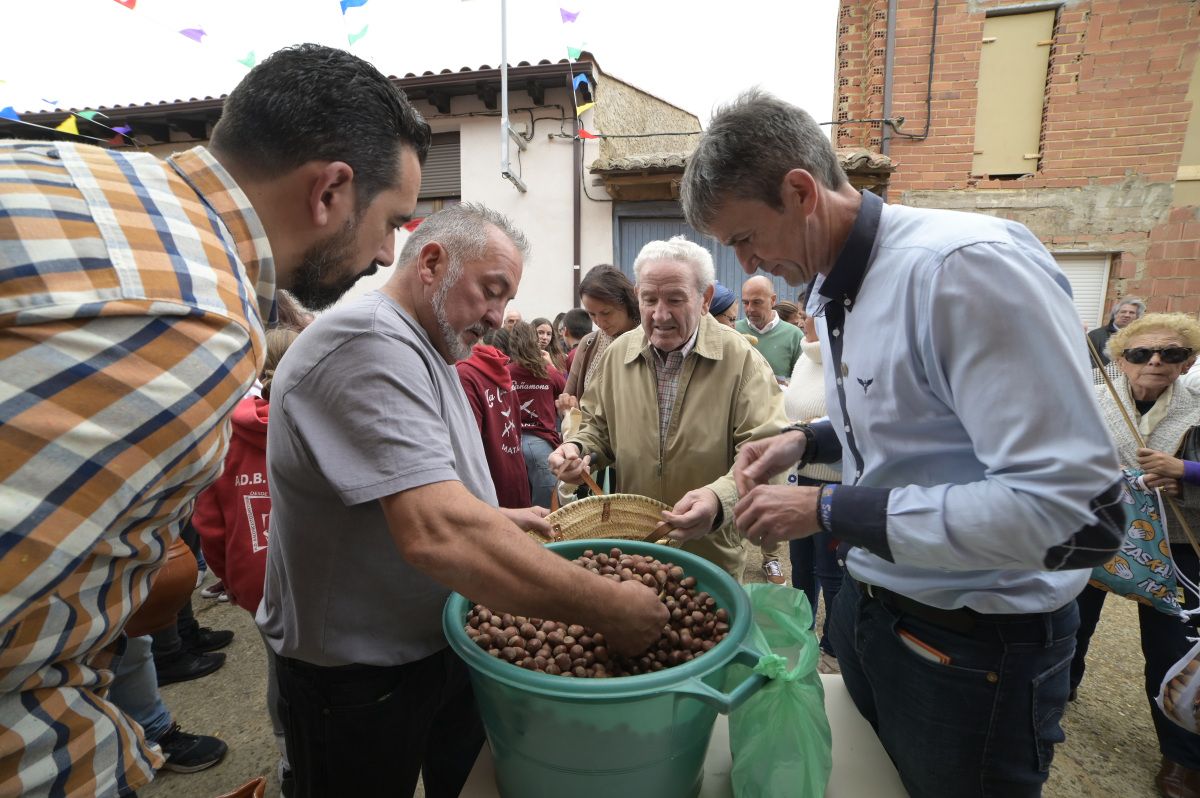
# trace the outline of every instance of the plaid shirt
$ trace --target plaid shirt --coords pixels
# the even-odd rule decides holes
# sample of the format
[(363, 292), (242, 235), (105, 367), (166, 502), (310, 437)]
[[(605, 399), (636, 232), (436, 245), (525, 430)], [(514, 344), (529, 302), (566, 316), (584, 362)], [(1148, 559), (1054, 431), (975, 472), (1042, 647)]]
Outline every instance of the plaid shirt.
[(698, 325), (688, 342), (679, 349), (664, 353), (651, 345), (655, 369), (660, 428), (660, 446), (665, 442), (671, 416), (677, 398), (680, 378), (685, 359), (695, 346), (699, 330)]
[(195, 495), (220, 473), (231, 410), (253, 382), (265, 353), (262, 322), (274, 299), (274, 266), (263, 228), (244, 194), (208, 152), (199, 147), (174, 157), (169, 164), (143, 153), (128, 154), (57, 142), (0, 142), (0, 674), (0, 796), (108, 796), (145, 784), (162, 758), (151, 752), (134, 722), (102, 698), (112, 680), (110, 664), (126, 620), (147, 595), (151, 578), (190, 512)]

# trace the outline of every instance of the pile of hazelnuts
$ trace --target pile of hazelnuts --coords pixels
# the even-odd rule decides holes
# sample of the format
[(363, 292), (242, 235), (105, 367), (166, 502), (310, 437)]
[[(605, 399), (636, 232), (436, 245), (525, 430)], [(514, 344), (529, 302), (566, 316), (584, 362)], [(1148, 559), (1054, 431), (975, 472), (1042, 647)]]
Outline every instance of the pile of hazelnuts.
[(696, 577), (685, 576), (682, 568), (645, 555), (623, 553), (619, 548), (605, 552), (586, 551), (573, 562), (599, 575), (617, 581), (637, 580), (658, 592), (670, 615), (658, 640), (640, 657), (623, 657), (609, 652), (604, 635), (579, 625), (493, 612), (476, 604), (468, 614), (465, 630), (468, 636), (491, 656), (526, 669), (564, 677), (603, 678), (651, 673), (690, 661), (715, 647), (729, 633), (729, 616), (706, 591), (696, 592)]

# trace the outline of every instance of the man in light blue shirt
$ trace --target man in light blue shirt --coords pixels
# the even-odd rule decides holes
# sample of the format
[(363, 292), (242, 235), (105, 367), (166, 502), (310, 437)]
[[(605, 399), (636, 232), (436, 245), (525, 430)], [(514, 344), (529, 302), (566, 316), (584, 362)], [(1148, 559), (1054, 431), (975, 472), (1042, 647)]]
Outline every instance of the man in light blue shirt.
[[(807, 311), (818, 320), (830, 418), (745, 447), (734, 466), (741, 497), (734, 514), (739, 528), (752, 543), (768, 544), (825, 530), (853, 546), (846, 563), (851, 577), (836, 599), (830, 636), (849, 691), (891, 756), (912, 796), (1040, 796), (1055, 744), (1064, 738), (1058, 722), (1068, 694), (1067, 670), (1079, 617), (1074, 602), (1092, 567), (1108, 560), (1122, 538), (1118, 457), (1092, 397), (1083, 340), (1066, 279), (1041, 243), (1020, 224), (987, 216), (893, 206), (849, 186), (828, 140), (805, 111), (753, 90), (717, 114), (688, 164), (681, 189), (688, 221), (734, 248), (747, 274), (758, 269), (810, 287)], [(768, 486), (767, 477), (795, 464), (843, 461), (843, 484), (814, 487)]]

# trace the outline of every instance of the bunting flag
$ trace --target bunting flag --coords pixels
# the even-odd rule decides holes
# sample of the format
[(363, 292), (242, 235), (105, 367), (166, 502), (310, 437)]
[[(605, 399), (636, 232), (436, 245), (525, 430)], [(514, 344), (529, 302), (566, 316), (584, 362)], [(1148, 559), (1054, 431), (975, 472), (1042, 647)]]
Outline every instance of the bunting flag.
[(118, 134), (106, 140), (105, 144), (106, 143), (112, 146), (120, 146), (124, 144), (124, 136)]
[(78, 116), (83, 118), (91, 122), (97, 115), (103, 117), (105, 115), (95, 110), (85, 110), (77, 113)]
[(133, 10), (136, 4), (136, 0), (114, 0), (119, 4), (129, 9)]
[(417, 229), (425, 219), (425, 217), (417, 217), (403, 224), (403, 228), (411, 233)]
[(581, 12), (572, 12), (560, 7), (560, 13), (563, 23), (571, 23), (575, 22)]
[(369, 25), (365, 25), (356, 33), (352, 33), (348, 35), (349, 44), (352, 45), (366, 35)]
[(127, 136), (132, 132), (132, 128), (128, 126), (118, 126), (111, 129), (118, 134), (125, 136)]
[(57, 130), (74, 135), (79, 135), (76, 119), (74, 116), (70, 116), (54, 128)]
[(583, 128), (580, 128), (578, 132), (578, 139), (598, 139), (598, 136)]
[(582, 49), (568, 46), (567, 51), (569, 60), (574, 61), (578, 60), (582, 53)]
[(256, 63), (256, 52), (252, 50), (247, 53), (246, 56), (237, 60), (248, 68), (253, 68)]
[(573, 89), (578, 90), (581, 84), (589, 84), (588, 76), (582, 73), (577, 75), (573, 79)]
[(0, 109), (0, 118), (7, 119), (14, 121), (20, 121), (20, 117), (19, 115), (12, 106), (7, 106)]
[(54, 106), (58, 105), (58, 99), (53, 99), (41, 98), (43, 102), (49, 105)]
[(596, 104), (593, 102), (588, 102), (577, 107), (576, 112), (577, 116), (582, 116), (583, 113), (592, 108)]
[(361, 7), (366, 4), (367, 0), (340, 0), (341, 11), (344, 16), (349, 8), (357, 7)]
[(207, 33), (201, 28), (187, 28), (179, 31), (180, 34), (198, 43), (202, 43), (202, 39)]

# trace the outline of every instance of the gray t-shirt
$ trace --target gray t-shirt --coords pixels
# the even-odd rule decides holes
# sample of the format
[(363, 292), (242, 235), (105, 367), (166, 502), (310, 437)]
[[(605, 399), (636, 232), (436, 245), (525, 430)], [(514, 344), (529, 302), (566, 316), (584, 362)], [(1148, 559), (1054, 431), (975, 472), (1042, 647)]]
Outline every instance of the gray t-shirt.
[(439, 615), (450, 591), (405, 561), (393, 540), (378, 499), (427, 484), (457, 479), (475, 496), (494, 507), (497, 503), (478, 429), (454, 368), (445, 363), (420, 325), (384, 294), (374, 292), (322, 316), (294, 342), (276, 372), (272, 386), (268, 440), (269, 485), (273, 500), (265, 593), (256, 618), (272, 648), (281, 655), (323, 666), (352, 664), (397, 665), (423, 658), (446, 646)]

